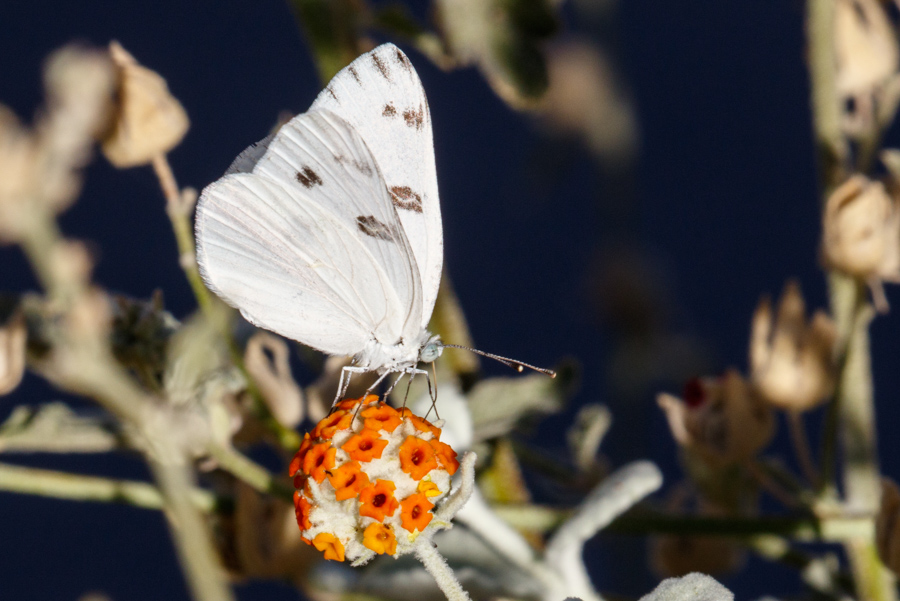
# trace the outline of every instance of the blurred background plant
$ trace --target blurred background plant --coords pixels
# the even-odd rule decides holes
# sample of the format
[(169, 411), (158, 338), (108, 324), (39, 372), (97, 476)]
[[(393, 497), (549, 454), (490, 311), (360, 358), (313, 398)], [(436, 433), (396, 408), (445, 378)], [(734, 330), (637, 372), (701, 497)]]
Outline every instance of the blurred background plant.
[[(349, 0), (293, 0), (290, 4), (322, 82), (383, 39), (414, 49), (417, 68), (427, 61), (448, 72), (473, 66), (498, 98), (544, 136), (546, 145), (534, 165), (566, 174), (573, 144), (588, 152), (591, 173), (604, 183), (598, 211), (603, 225), (585, 288), (605, 339), (605, 361), (560, 359), (560, 378), (485, 376), (475, 355), (449, 352), (437, 365), (446, 441), (478, 453), (477, 490), (453, 529), (434, 538), (473, 598), (598, 599), (632, 577), (630, 595), (650, 589), (632, 566), (648, 564), (658, 578), (701, 572), (719, 576), (762, 569), (757, 558), (793, 569), (805, 586), (797, 592), (763, 587), (778, 597), (893, 600), (900, 566), (897, 484), (880, 474), (868, 326), (891, 306), (884, 286), (900, 278), (900, 151), (891, 149), (889, 133), (900, 98), (896, 6), (876, 0), (808, 0), (805, 17), (812, 129), (819, 161), (820, 255), (828, 286), (828, 306), (809, 314), (798, 283), (788, 279), (776, 304), (764, 297), (753, 314), (733, 305), (718, 308), (749, 333), (748, 369), (716, 369), (715, 353), (683, 323), (660, 257), (641, 242), (641, 208), (635, 200), (641, 144), (637, 110), (621, 74), (622, 51), (615, 33), (619, 9), (613, 1), (437, 0), (430, 4)], [(383, 558), (358, 571), (327, 561), (300, 540), (286, 466), (306, 431), (326, 414), (342, 363), (248, 326), (204, 288), (194, 261), (191, 223), (196, 191), (179, 185), (168, 157), (190, 133), (187, 113), (159, 75), (114, 41), (107, 49), (71, 45), (52, 53), (44, 68), (44, 102), (30, 127), (0, 105), (0, 242), (22, 249), (40, 292), (23, 292), (15, 282), (0, 300), (0, 393), (4, 402), (0, 446), (0, 491), (11, 493), (145, 508), (164, 514), (192, 597), (205, 600), (234, 598), (233, 582), (281, 581), (311, 598), (440, 599), (440, 592), (415, 563)], [(151, 168), (158, 182), (182, 270), (198, 309), (177, 318), (167, 310), (161, 291), (145, 299), (111, 292), (91, 276), (101, 250), (67, 235), (61, 215), (80, 199), (98, 152), (117, 169)], [(664, 414), (681, 469), (659, 500), (639, 502), (662, 485), (652, 462), (627, 462), (648, 452), (646, 438)], [(472, 344), (467, 315), (446, 273), (431, 328), (453, 343)], [(94, 475), (89, 463), (64, 472), (46, 467), (78, 453), (101, 465), (108, 455), (141, 456), (149, 471), (126, 478)], [(582, 373), (605, 370), (607, 406), (592, 402), (570, 406)], [(604, 572), (584, 544), (604, 527), (619, 535)], [(62, 402), (42, 403), (22, 379), (27, 369), (64, 393)], [(728, 592), (694, 576), (680, 583), (725, 600)], [(419, 381), (409, 394), (417, 414), (432, 409)], [(599, 451), (608, 431), (614, 437), (625, 436), (611, 459)], [(660, 391), (658, 416), (646, 397), (681, 381), (681, 396)], [(554, 198), (564, 186), (557, 175), (538, 191)], [(38, 453), (56, 455), (38, 467), (17, 460)], [(137, 245), (132, 270), (152, 260)], [(778, 444), (778, 423), (785, 422), (790, 445)], [(654, 593), (670, 600), (678, 593), (667, 584)], [(569, 22), (585, 23), (592, 35), (577, 34)], [(707, 114), (731, 118), (726, 104)], [(635, 542), (651, 537), (647, 557)], [(815, 451), (806, 430), (816, 425)], [(542, 350), (556, 358), (566, 347)]]

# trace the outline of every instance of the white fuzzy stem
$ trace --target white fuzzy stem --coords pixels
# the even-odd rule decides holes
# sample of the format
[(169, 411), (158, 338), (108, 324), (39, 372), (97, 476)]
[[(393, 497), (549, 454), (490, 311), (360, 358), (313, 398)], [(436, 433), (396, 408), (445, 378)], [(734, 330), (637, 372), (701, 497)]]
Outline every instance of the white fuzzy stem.
[(422, 563), (425, 568), (432, 576), (441, 590), (449, 601), (470, 601), (472, 600), (456, 578), (452, 570), (431, 541), (425, 541), (417, 546), (415, 552), (416, 556)]

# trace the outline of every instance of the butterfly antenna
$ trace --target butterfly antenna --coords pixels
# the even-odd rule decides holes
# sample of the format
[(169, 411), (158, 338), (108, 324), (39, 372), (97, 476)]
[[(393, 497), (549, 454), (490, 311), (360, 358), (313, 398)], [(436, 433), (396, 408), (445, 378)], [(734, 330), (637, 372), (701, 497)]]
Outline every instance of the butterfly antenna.
[(514, 369), (520, 373), (526, 368), (530, 369), (536, 372), (542, 373), (552, 378), (556, 378), (557, 373), (553, 370), (539, 367), (526, 363), (506, 357), (501, 356), (460, 345), (450, 344), (442, 344), (446, 348), (454, 348), (463, 349), (485, 357), (493, 359), (506, 365)]

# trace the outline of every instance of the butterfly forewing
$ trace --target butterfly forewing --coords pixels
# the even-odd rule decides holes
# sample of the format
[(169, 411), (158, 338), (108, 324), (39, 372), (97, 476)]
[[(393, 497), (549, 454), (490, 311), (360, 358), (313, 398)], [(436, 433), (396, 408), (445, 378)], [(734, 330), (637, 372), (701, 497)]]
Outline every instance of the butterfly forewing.
[(372, 337), (386, 344), (395, 344), (400, 337), (418, 334), (421, 317), (421, 284), (410, 247), (373, 156), (354, 128), (335, 114), (322, 110), (301, 114), (282, 128), (259, 156), (253, 156), (252, 172), (227, 175), (204, 190), (197, 211), (198, 262), (205, 280), (214, 291), (238, 308), (253, 323), (332, 354), (356, 354)]
[(397, 212), (416, 260), (423, 289), (423, 295), (420, 327), (425, 328), (430, 319), (440, 281), (443, 253), (442, 232), (430, 112), (422, 84), (408, 57), (393, 44), (384, 44), (357, 59), (337, 74), (317, 98), (310, 109), (327, 108), (346, 120), (362, 137), (371, 150), (382, 172), (390, 199)]

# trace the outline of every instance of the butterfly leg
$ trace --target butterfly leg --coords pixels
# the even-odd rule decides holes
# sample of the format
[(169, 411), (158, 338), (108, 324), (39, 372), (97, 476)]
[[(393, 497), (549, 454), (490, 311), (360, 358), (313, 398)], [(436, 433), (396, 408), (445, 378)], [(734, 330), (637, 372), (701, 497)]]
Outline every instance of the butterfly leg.
[(398, 382), (402, 379), (405, 374), (405, 372), (400, 371), (398, 377), (394, 381), (389, 383), (387, 390), (383, 393), (382, 398), (382, 402), (387, 402), (389, 396), (392, 392), (396, 386)]
[(369, 370), (365, 368), (354, 366), (344, 366), (341, 372), (337, 389), (337, 393), (332, 405), (332, 407), (336, 406), (339, 401), (343, 399), (349, 387), (352, 374), (366, 373)]
[(385, 373), (381, 374), (371, 386), (366, 390), (365, 394), (368, 395), (392, 372), (386, 371)]

